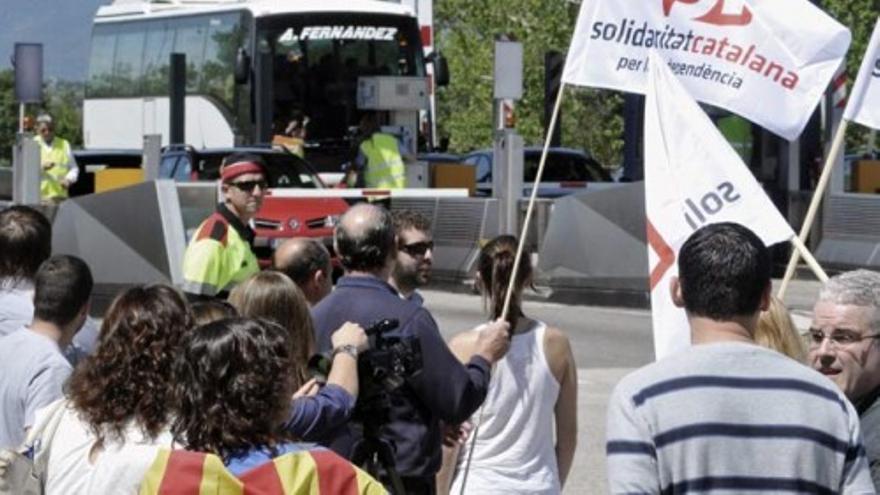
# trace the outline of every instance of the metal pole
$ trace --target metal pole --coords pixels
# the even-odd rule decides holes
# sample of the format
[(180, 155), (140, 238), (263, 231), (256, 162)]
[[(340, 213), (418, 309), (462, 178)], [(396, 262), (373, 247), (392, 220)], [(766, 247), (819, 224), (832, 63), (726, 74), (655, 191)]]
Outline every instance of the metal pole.
[(24, 128), (25, 108), (26, 104), (24, 102), (20, 102), (19, 107), (19, 122), (18, 131), (19, 135), (24, 133)]

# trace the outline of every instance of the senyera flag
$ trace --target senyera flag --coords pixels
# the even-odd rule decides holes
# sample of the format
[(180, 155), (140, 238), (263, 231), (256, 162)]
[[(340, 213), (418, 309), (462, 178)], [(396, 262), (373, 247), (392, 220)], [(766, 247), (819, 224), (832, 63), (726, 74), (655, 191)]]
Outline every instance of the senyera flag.
[(684, 242), (695, 230), (709, 223), (736, 222), (752, 230), (768, 245), (789, 240), (795, 235), (792, 229), (773, 204), (739, 156), (656, 52), (651, 52), (645, 112), (645, 185), (651, 296), (655, 349), (658, 359), (673, 351), (689, 344), (689, 331), (684, 312), (673, 304), (669, 288), (671, 277), (677, 276), (677, 253)]
[(880, 129), (880, 19), (878, 19), (855, 82), (851, 91), (851, 96), (844, 114), (845, 119), (856, 122), (875, 129)]
[(605, 88), (645, 94), (648, 78), (648, 52), (652, 49), (660, 51), (672, 70), (696, 99), (737, 113), (790, 140), (795, 139), (803, 129), (847, 51), (851, 38), (849, 31), (807, 0), (585, 0), (582, 4), (563, 73), (563, 83)]

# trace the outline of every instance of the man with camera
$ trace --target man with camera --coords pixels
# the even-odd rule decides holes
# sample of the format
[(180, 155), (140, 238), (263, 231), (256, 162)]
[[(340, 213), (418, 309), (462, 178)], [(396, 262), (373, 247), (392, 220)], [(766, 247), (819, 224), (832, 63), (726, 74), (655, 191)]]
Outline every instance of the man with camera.
[[(444, 342), (432, 317), (423, 307), (401, 298), (395, 289), (387, 283), (396, 255), (397, 242), (392, 218), (387, 210), (373, 205), (360, 204), (351, 208), (341, 219), (335, 233), (335, 247), (347, 274), (338, 281), (335, 291), (314, 307), (312, 313), (315, 326), (318, 351), (330, 351), (330, 334), (348, 320), (367, 328), (382, 320), (397, 320), (397, 327), (383, 334), (383, 338), (409, 340), (421, 351), (421, 368), (407, 377), (403, 385), (387, 392), (388, 409), (380, 429), (380, 439), (392, 444), (394, 469), (400, 475), (406, 493), (435, 494), (434, 477), (440, 466), (441, 444), (441, 421), (452, 424), (464, 422), (481, 405), (487, 392), (492, 365), (503, 357), (510, 345), (507, 322), (492, 322), (480, 335), (475, 356), (465, 365), (460, 364)], [(347, 432), (340, 432), (332, 442), (332, 448), (344, 456), (351, 457), (355, 439)]]

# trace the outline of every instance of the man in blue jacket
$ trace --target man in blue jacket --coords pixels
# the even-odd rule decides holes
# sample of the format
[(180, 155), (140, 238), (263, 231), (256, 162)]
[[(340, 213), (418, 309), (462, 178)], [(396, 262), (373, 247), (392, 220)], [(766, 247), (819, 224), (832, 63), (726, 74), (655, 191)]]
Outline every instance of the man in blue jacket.
[[(396, 236), (391, 214), (383, 208), (367, 204), (353, 206), (341, 219), (335, 233), (335, 245), (346, 273), (338, 282), (335, 291), (313, 308), (312, 315), (314, 320), (318, 350), (324, 352), (330, 350), (330, 334), (348, 320), (366, 327), (381, 319), (397, 319), (400, 325), (385, 335), (399, 337), (415, 337), (419, 343), (422, 355), (422, 370), (409, 378), (404, 385), (391, 392), (388, 420), (381, 430), (382, 439), (393, 443), (395, 467), (402, 478), (406, 493), (434, 494), (434, 477), (440, 466), (441, 446), (441, 423), (458, 424), (468, 419), (483, 402), (488, 388), (492, 365), (503, 357), (509, 347), (508, 324), (500, 321), (491, 323), (480, 334), (476, 354), (463, 366), (453, 355), (442, 338), (435, 322), (426, 309), (400, 297), (395, 289), (387, 283), (396, 255)], [(350, 457), (353, 439), (348, 430), (337, 434), (329, 443), (341, 456)], [(333, 349), (333, 352), (357, 352), (352, 349)]]

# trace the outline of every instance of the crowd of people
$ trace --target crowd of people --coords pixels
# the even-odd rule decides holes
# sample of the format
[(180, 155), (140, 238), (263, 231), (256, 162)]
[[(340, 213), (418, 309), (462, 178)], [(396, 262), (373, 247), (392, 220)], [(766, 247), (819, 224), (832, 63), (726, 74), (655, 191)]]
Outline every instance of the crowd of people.
[[(0, 491), (9, 490), (10, 451), (27, 453), (47, 494), (196, 493), (208, 483), (220, 494), (265, 490), (259, 493), (560, 493), (574, 465), (577, 434), (577, 368), (566, 332), (527, 314), (521, 295), (534, 284), (529, 255), (515, 269), (516, 237), (499, 236), (481, 247), (474, 281), (485, 302), (487, 322), (445, 341), (419, 290), (430, 279), (434, 247), (430, 220), (415, 211), (393, 211), (364, 202), (351, 207), (338, 221), (333, 250), (345, 274), (333, 284), (333, 257), (316, 239), (292, 239), (277, 247), (269, 270), (260, 271), (248, 241), (254, 236), (247, 223), (261, 203), (266, 171), (257, 157), (233, 155), (221, 173), (224, 203), (196, 231), (185, 254), (185, 286), (134, 286), (116, 296), (97, 329), (89, 316), (93, 282), (89, 267), (77, 257), (51, 254), (51, 225), (37, 210), (17, 205), (0, 212), (0, 455)], [(746, 227), (723, 222), (698, 229), (681, 248), (671, 296), (687, 313), (693, 346), (629, 374), (616, 385), (608, 406), (606, 450), (611, 493), (745, 492), (874, 493), (880, 474), (880, 274), (863, 270), (836, 275), (821, 289), (806, 340), (797, 332), (783, 303), (770, 296), (770, 250)], [(374, 374), (380, 342), (405, 343), (416, 368), (388, 363), (391, 376)], [(383, 334), (367, 333), (384, 320)], [(510, 282), (509, 312), (503, 310)], [(365, 453), (382, 462), (365, 463)]]

